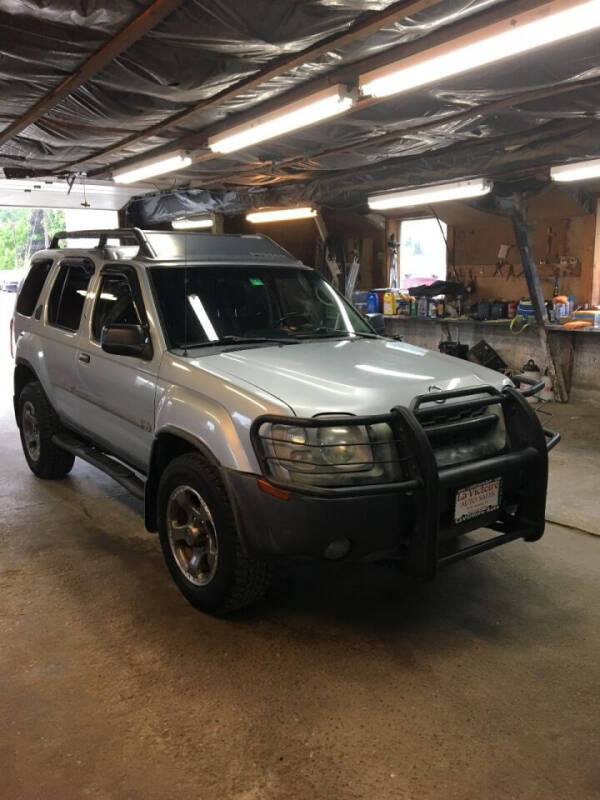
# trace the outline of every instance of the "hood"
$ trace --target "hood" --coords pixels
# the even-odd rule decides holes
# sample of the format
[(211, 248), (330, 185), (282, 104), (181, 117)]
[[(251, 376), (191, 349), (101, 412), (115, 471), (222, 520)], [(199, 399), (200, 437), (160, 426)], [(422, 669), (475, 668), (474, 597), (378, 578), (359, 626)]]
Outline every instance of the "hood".
[(406, 343), (381, 339), (358, 339), (347, 339), (305, 342), (293, 345), (252, 348), (191, 359), (196, 366), (254, 386), (286, 403), (298, 417), (309, 417), (325, 413), (347, 413), (358, 415), (386, 413), (396, 405), (408, 406), (416, 395), (428, 393), (431, 385), (443, 391), (491, 385), (499, 389), (510, 383), (502, 374), (469, 362), (423, 349)]

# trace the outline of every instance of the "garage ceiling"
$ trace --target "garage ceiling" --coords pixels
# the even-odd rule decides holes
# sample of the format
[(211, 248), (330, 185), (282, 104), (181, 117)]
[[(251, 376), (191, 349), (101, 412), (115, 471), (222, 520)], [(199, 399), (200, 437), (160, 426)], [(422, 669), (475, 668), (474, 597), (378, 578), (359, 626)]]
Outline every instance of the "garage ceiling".
[(153, 181), (157, 191), (133, 204), (134, 216), (143, 224), (166, 221), (181, 214), (208, 211), (239, 212), (251, 206), (307, 201), (338, 207), (362, 207), (370, 191), (478, 175), (501, 177), (529, 174), (554, 163), (600, 156), (600, 35), (595, 32), (376, 103), (362, 102), (346, 115), (222, 157), (207, 149), (207, 136), (333, 83), (355, 84), (357, 74), (540, 4), (539, 0), (405, 0), (400, 3), (369, 0), (158, 0), (152, 3), (130, 0), (109, 4), (94, 1), (0, 0), (0, 164), (7, 177), (57, 176), (82, 171), (97, 179), (110, 179), (112, 168), (182, 146), (193, 154), (193, 165)]

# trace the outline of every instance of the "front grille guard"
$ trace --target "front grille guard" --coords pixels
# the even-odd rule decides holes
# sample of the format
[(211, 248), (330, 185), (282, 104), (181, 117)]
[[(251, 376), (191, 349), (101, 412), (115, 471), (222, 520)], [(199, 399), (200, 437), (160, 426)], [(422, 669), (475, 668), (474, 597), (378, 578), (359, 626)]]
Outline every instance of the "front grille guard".
[[(558, 443), (560, 435), (542, 427), (533, 409), (519, 390), (507, 386), (502, 392), (490, 386), (485, 386), (417, 396), (408, 408), (396, 406), (387, 414), (364, 416), (334, 416), (306, 418), (263, 415), (253, 421), (250, 432), (251, 441), (263, 474), (276, 486), (313, 496), (332, 497), (358, 496), (368, 494), (399, 492), (412, 500), (413, 524), (408, 540), (406, 554), (409, 568), (412, 573), (425, 578), (433, 578), (439, 566), (471, 556), (517, 538), (533, 541), (542, 537), (545, 524), (545, 509), (548, 472), (548, 451)], [(296, 483), (274, 479), (262, 443), (260, 428), (265, 422), (304, 428), (318, 428), (336, 425), (374, 425), (385, 422), (392, 429), (394, 441), (403, 445), (404, 452), (399, 455), (399, 462), (406, 462), (406, 479), (396, 482), (338, 487), (300, 486)], [(518, 512), (515, 516), (493, 522), (490, 526), (497, 534), (488, 539), (444, 556), (439, 556), (441, 491), (478, 482), (518, 468), (527, 469), (527, 485), (522, 488)], [(481, 409), (494, 404), (502, 406), (510, 450), (475, 462), (439, 468), (423, 423), (439, 415), (442, 404), (454, 415)], [(447, 400), (459, 400), (446, 407)]]

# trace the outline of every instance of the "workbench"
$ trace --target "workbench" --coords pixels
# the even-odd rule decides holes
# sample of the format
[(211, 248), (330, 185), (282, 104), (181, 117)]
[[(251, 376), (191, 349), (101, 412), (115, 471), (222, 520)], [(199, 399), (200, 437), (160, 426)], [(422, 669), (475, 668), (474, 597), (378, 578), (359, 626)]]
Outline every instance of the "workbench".
[[(466, 318), (436, 318), (393, 316), (384, 318), (386, 335), (399, 335), (407, 342), (437, 351), (440, 341), (452, 339), (472, 346), (482, 339), (489, 343), (512, 369), (519, 370), (530, 358), (544, 370), (547, 366), (547, 355), (542, 348), (537, 325), (532, 320), (527, 328), (517, 333), (510, 330), (510, 320), (499, 320), (479, 321)], [(546, 328), (549, 343), (555, 364), (560, 364), (568, 391), (596, 392), (600, 400), (600, 328), (591, 328), (570, 330), (556, 324), (548, 324)]]

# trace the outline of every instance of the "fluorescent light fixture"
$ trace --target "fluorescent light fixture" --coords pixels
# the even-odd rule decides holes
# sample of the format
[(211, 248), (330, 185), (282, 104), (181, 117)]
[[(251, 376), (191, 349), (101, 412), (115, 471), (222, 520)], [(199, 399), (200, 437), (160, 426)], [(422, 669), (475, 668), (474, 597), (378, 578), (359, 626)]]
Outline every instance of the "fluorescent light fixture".
[(272, 112), (258, 117), (253, 121), (233, 127), (227, 131), (209, 138), (208, 143), (211, 150), (218, 153), (229, 153), (315, 123), (337, 115), (349, 109), (354, 104), (354, 97), (348, 94), (342, 85), (336, 85)]
[(113, 178), (116, 183), (128, 184), (137, 181), (171, 172), (191, 165), (192, 161), (191, 157), (184, 151), (177, 151), (152, 159), (142, 162), (130, 167), (119, 170), (113, 171)]
[(583, 180), (600, 177), (600, 159), (577, 162), (551, 168), (550, 173), (552, 180), (561, 182), (565, 182)]
[(364, 94), (379, 97), (396, 94), (520, 54), (587, 32), (600, 27), (600, 0), (578, 0), (554, 0), (543, 5), (461, 36), (451, 41), (414, 54), (387, 66), (360, 75), (360, 86)]
[(209, 216), (202, 216), (204, 217), (174, 219), (171, 224), (174, 230), (208, 229), (213, 227), (213, 219)]
[(311, 218), (316, 217), (317, 211), (311, 207), (297, 207), (293, 208), (289, 208), (266, 210), (248, 213), (246, 216), (246, 220), (253, 223), (265, 223), (283, 221), (287, 221)]
[(368, 198), (369, 207), (374, 210), (383, 210), (421, 205), (425, 205), (447, 201), (481, 196), (491, 192), (492, 183), (484, 179), (474, 179), (457, 182), (394, 192), (372, 196)]

